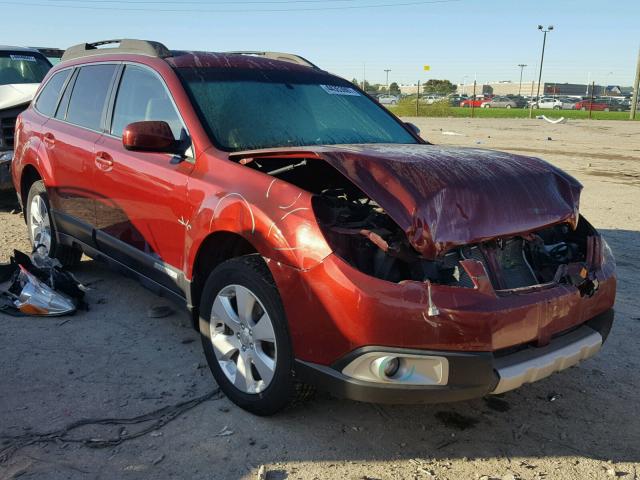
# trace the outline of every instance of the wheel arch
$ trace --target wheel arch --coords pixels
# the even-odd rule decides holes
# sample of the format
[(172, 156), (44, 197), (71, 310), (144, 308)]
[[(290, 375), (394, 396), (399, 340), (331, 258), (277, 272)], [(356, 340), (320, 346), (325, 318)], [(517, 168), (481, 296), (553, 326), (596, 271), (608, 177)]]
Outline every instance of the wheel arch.
[(198, 313), (202, 290), (210, 272), (223, 262), (232, 258), (236, 258), (245, 255), (254, 254), (258, 253), (257, 248), (243, 236), (237, 233), (229, 231), (217, 231), (208, 235), (200, 244), (196, 253), (192, 269), (190, 290), (191, 296), (190, 300), (193, 307), (193, 312), (192, 319), (194, 328), (198, 329)]
[[(34, 182), (44, 179), (35, 166), (31, 164), (26, 164), (22, 170), (20, 180), (20, 198), (23, 209), (26, 213), (26, 204), (29, 191)], [(26, 222), (26, 215), (25, 220)]]

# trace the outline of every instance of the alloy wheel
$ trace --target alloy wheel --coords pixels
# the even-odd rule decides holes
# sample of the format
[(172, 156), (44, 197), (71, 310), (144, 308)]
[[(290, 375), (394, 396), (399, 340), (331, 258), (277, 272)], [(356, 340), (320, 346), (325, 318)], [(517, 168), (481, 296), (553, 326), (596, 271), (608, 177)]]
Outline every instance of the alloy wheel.
[(48, 253), (51, 249), (51, 228), (48, 209), (44, 199), (41, 195), (35, 195), (31, 201), (29, 212), (29, 225), (33, 247), (35, 249), (44, 247)]
[(269, 385), (275, 374), (277, 349), (273, 324), (263, 304), (252, 291), (242, 285), (227, 285), (217, 294), (212, 307), (210, 325), (210, 337), (215, 355), (221, 369), (227, 378), (236, 388), (244, 393), (255, 394), (264, 391)]

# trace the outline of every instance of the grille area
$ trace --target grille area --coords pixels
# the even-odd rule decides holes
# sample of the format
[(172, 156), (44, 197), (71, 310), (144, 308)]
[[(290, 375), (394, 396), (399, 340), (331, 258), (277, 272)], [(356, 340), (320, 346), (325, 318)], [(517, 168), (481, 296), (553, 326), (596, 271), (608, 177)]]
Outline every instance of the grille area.
[(4, 117), (0, 117), (0, 146), (6, 149), (13, 149), (14, 145), (14, 134), (17, 116), (8, 116)]
[[(494, 289), (510, 289), (539, 284), (536, 276), (524, 255), (524, 240), (519, 237), (502, 241), (498, 246), (485, 246), (485, 252), (478, 246), (465, 247), (461, 251), (462, 258), (480, 261), (490, 275)], [(459, 281), (459, 286), (473, 287), (472, 281), (462, 268)], [(488, 261), (487, 255), (493, 258), (493, 262)], [(497, 265), (497, 272), (490, 265)]]

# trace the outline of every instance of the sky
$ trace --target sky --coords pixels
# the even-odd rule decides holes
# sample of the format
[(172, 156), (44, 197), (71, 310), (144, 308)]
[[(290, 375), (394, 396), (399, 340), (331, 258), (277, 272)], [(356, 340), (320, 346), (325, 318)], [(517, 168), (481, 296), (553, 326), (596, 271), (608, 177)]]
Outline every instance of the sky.
[[(0, 18), (11, 20), (2, 22), (0, 44), (65, 48), (73, 44), (115, 38), (137, 38), (161, 41), (170, 49), (221, 51), (232, 50), (274, 50), (300, 54), (324, 69), (349, 79), (365, 77), (370, 83), (386, 83), (385, 69), (390, 69), (389, 82), (412, 84), (432, 78), (448, 79), (454, 83), (468, 82), (519, 81), (520, 69), (517, 65), (524, 64), (523, 83), (537, 79), (543, 36), (536, 25), (554, 25), (554, 30), (547, 35), (542, 81), (580, 83), (591, 81), (601, 84), (629, 86), (633, 81), (640, 42), (640, 0), (599, 1), (549, 0), (195, 0), (186, 1), (158, 0), (36, 0), (0, 1)], [(430, 65), (430, 71), (424, 71), (423, 65)]]

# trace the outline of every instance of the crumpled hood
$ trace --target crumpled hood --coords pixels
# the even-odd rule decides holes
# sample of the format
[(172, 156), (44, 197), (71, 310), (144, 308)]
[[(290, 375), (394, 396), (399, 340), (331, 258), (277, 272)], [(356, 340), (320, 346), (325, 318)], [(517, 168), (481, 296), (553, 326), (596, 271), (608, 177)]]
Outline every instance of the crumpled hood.
[(406, 145), (374, 145), (324, 146), (261, 150), (259, 155), (272, 156), (276, 153), (303, 155), (324, 159), (343, 174), (381, 206), (394, 221), (405, 231), (412, 246), (426, 258), (433, 258), (455, 246), (479, 242), (494, 238), (522, 234), (558, 223), (569, 222), (574, 228), (577, 224), (579, 200), (582, 185), (568, 174), (540, 159), (491, 150), (418, 144)]
[(4, 109), (28, 103), (32, 100), (39, 86), (39, 83), (30, 83), (28, 84), (16, 84), (0, 85), (0, 109)]

